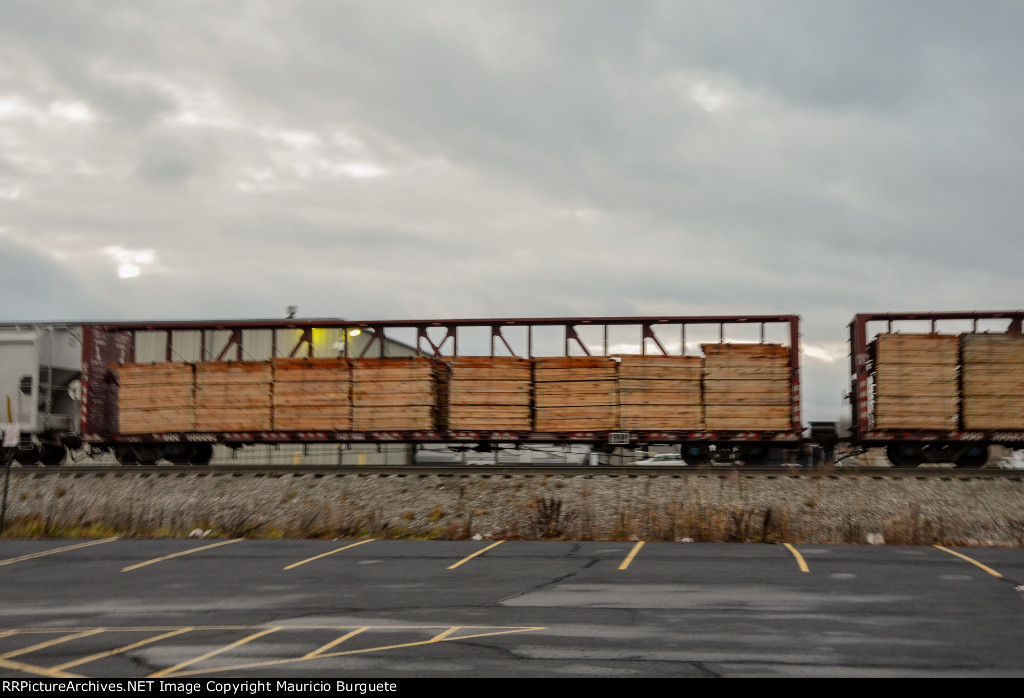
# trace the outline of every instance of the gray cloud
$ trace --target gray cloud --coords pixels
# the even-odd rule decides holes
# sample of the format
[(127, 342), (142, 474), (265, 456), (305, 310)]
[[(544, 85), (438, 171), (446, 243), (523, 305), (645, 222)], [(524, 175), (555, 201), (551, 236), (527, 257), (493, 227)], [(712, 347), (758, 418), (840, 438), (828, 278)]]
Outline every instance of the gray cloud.
[[(18, 281), (6, 280), (6, 318), (173, 318), (277, 316), (297, 302), (303, 314), (372, 318), (800, 312), (807, 343), (841, 349), (847, 322), (856, 311), (1018, 308), (1023, 241), (1016, 228), (1021, 164), (1021, 8), (1016, 2), (988, 2), (983, 11), (965, 2), (767, 2), (739, 5), (710, 2), (363, 2), (139, 3), (111, 0), (100, 13), (87, 3), (0, 3), (0, 250), (19, 263)], [(808, 402), (831, 419), (846, 367), (811, 357), (805, 363)]]

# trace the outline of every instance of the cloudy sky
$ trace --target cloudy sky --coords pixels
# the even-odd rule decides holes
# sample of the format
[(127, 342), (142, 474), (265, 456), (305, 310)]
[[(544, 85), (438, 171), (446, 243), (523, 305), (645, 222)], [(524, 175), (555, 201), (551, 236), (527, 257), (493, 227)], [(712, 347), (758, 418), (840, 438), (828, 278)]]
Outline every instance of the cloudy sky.
[(30, 320), (246, 318), (282, 317), (288, 304), (302, 315), (373, 319), (486, 317), (796, 313), (802, 315), (810, 418), (837, 417), (846, 365), (845, 324), (862, 311), (1008, 309), (1022, 307), (1020, 212), (1024, 113), (1024, 4), (1012, 2), (762, 0), (757, 2), (554, 0), (374, 1), (0, 1), (0, 322)]

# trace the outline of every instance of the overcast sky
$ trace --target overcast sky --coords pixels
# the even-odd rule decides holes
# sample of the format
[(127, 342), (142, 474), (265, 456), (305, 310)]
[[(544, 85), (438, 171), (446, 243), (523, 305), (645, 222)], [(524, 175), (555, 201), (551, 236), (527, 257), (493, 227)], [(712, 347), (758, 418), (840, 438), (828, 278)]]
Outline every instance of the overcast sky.
[(1024, 3), (837, 0), (723, 2), (559, 0), (157, 2), (0, 0), (0, 321), (283, 317), (287, 305), (298, 305), (300, 315), (358, 319), (796, 313), (803, 317), (804, 377), (811, 418), (836, 418), (846, 371), (845, 326), (855, 312), (1022, 308), (1020, 212), (1024, 113)]

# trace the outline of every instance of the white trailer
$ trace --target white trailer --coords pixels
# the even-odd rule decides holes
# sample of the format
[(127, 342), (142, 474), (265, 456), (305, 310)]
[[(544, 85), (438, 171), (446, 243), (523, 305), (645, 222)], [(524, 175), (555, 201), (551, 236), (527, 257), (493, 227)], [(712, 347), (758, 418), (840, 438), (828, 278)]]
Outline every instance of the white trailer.
[(22, 436), (14, 458), (23, 465), (57, 465), (67, 457), (67, 449), (79, 447), (80, 381), (82, 366), (82, 345), (80, 333), (67, 326), (44, 325), (0, 326), (0, 428), (16, 423)]

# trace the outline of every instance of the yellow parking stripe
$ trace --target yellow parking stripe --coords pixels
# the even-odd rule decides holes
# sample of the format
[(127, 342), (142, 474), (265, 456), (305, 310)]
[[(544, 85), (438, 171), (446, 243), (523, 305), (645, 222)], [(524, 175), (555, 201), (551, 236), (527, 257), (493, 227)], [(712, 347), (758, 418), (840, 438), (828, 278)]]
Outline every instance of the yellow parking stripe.
[(792, 554), (795, 558), (801, 571), (807, 573), (810, 571), (804, 559), (800, 553), (789, 543), (785, 543), (784, 545)]
[(41, 667), (14, 661), (0, 659), (0, 667), (26, 673), (33, 674), (50, 678), (87, 678), (82, 675), (52, 670), (45, 667)]
[(447, 568), (450, 570), (454, 569), (477, 556), (495, 547), (504, 541), (499, 540), (488, 546), (472, 554)]
[(361, 633), (370, 629), (371, 626), (362, 626), (330, 642), (311, 652), (306, 654), (303, 658), (313, 658), (318, 656), (329, 649), (336, 646)]
[(292, 564), (283, 568), (285, 570), (289, 570), (299, 566), (333, 554), (356, 546), (371, 542), (376, 539), (370, 539), (364, 540), (348, 545), (342, 547)]
[[(234, 665), (220, 666), (175, 673), (174, 678), (196, 675), (205, 675), (231, 671), (242, 671), (271, 666), (279, 666), (323, 659), (327, 659), (383, 651), (428, 645), (442, 642), (459, 641), (505, 634), (546, 630), (545, 626), (500, 628), (485, 632), (451, 637), (452, 633), (461, 628), (476, 628), (480, 626), (454, 626), (426, 640), (383, 646), (365, 647), (352, 650), (286, 659), (278, 659)], [(385, 626), (389, 631), (407, 626)], [(165, 675), (163, 671), (158, 675)], [(152, 674), (153, 678), (159, 674)]]
[(280, 628), (274, 627), (251, 635), (221, 648), (209, 652), (177, 665), (164, 669), (149, 675), (147, 678), (154, 678), (168, 676), (179, 670), (223, 653), (252, 641), (261, 637), (277, 631)]
[(195, 630), (195, 627), (186, 627), (158, 635), (108, 651), (99, 653), (59, 665), (52, 667), (53, 670), (58, 671), (90, 662), (110, 656), (120, 654), (164, 639)]
[(617, 569), (621, 570), (626, 570), (644, 544), (644, 541), (640, 541), (634, 545), (630, 552)]
[(939, 545), (933, 545), (938, 549), (960, 558), (978, 567), (993, 576), (1001, 579), (1004, 577), (999, 573), (979, 562), (967, 556)]
[(190, 554), (228, 544), (238, 542), (244, 540), (244, 538), (239, 538), (187, 550), (176, 553), (133, 565), (124, 568), (120, 571), (125, 572), (133, 570), (162, 561)]
[(11, 564), (22, 561), (46, 556), (57, 553), (91, 546), (114, 541), (120, 539), (117, 537), (110, 538), (82, 543), (30, 554), (4, 560), (0, 560), (0, 566)]

